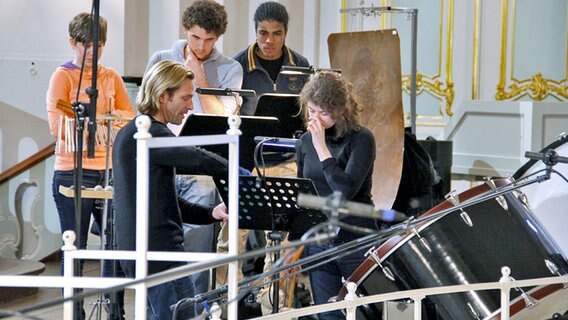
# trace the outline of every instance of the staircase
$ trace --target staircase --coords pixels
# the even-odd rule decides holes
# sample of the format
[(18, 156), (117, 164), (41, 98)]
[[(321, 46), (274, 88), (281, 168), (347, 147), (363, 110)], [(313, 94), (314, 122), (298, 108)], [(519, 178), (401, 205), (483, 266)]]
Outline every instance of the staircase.
[[(0, 275), (37, 275), (42, 273), (45, 269), (45, 265), (40, 262), (7, 258), (0, 258)], [(36, 293), (38, 289), (36, 288), (12, 287), (0, 287), (0, 305), (23, 297), (31, 295)]]

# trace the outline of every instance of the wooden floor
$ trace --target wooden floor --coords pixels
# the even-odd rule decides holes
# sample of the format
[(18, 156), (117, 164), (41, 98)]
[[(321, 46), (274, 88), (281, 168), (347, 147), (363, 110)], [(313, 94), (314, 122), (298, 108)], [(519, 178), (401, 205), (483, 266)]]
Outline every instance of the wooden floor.
[[(0, 305), (0, 311), (4, 312), (9, 311), (16, 311), (46, 302), (61, 299), (62, 295), (61, 289), (57, 288), (39, 288), (37, 293), (33, 295)], [(27, 314), (38, 319), (53, 320), (59, 320), (63, 319), (63, 307), (61, 303), (59, 305), (32, 312)], [(103, 308), (98, 308), (95, 303), (99, 297), (90, 297), (85, 300), (85, 311), (87, 315), (87, 319), (106, 319), (106, 313)], [(132, 290), (127, 290), (125, 294), (125, 310), (127, 319), (134, 319), (133, 315), (134, 307), (134, 295)], [(91, 261), (86, 261), (84, 269), (84, 275), (94, 277), (99, 275), (99, 262)], [(60, 275), (60, 261), (46, 262), (46, 269), (42, 275)], [(27, 319), (24, 317), (10, 317), (5, 319)], [(11, 290), (4, 288), (0, 288), (0, 290)], [(97, 315), (100, 310), (101, 314)]]
[[(62, 299), (62, 292), (60, 288), (39, 288), (35, 294), (3, 304), (0, 301), (0, 315), (7, 313), (21, 310), (25, 308), (33, 307), (43, 303), (55, 301)], [(60, 303), (54, 306), (31, 312), (26, 314), (27, 317), (19, 316), (0, 318), (13, 320), (18, 319), (63, 320), (63, 304)], [(99, 297), (89, 297), (85, 300), (84, 307), (88, 319), (106, 319), (106, 311), (101, 307), (97, 307), (96, 302)], [(134, 290), (125, 290), (125, 315), (127, 320), (134, 319)], [(38, 276), (55, 276), (60, 275), (60, 260), (44, 262), (46, 266), (45, 271)], [(84, 267), (84, 276), (96, 277), (100, 275), (100, 263), (97, 261), (86, 261)], [(100, 243), (99, 238), (90, 234), (87, 248), (96, 249), (100, 248)], [(309, 282), (304, 275), (304, 282), (309, 286)], [(4, 288), (0, 287), (0, 290), (11, 290), (8, 288)]]
[[(35, 306), (42, 303), (54, 301), (62, 298), (62, 292), (60, 288), (39, 288), (36, 294), (0, 305), (0, 312), (15, 311)], [(63, 320), (63, 304), (58, 305), (41, 310), (32, 312), (26, 315), (35, 317), (36, 319), (49, 320)], [(88, 319), (106, 319), (107, 315), (103, 308), (97, 307), (96, 301), (99, 297), (88, 297), (84, 303), (84, 308)], [(134, 294), (133, 290), (125, 290), (125, 307), (126, 319), (134, 319)], [(84, 276), (95, 277), (100, 276), (100, 263), (97, 261), (86, 261), (84, 267)], [(39, 276), (56, 276), (60, 275), (60, 260), (45, 262), (46, 270)], [(100, 249), (100, 238), (89, 233), (88, 245), (87, 249)], [(5, 319), (28, 319), (24, 317), (10, 317)], [(4, 288), (0, 288), (0, 290), (11, 290)]]

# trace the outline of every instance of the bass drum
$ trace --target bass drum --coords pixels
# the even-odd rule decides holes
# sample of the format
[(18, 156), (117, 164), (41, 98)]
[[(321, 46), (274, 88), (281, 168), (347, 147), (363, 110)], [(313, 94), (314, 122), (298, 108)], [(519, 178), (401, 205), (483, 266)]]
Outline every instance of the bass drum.
[[(556, 174), (552, 173), (551, 179), (540, 183), (536, 183), (526, 186), (521, 189), (527, 196), (530, 209), (543, 226), (557, 243), (561, 249), (565, 257), (568, 257), (568, 216), (565, 209), (568, 208), (568, 183)], [(517, 180), (521, 178), (545, 169), (545, 165), (542, 161), (530, 160), (513, 175), (513, 178)], [(568, 135), (564, 136), (543, 149), (542, 152), (552, 149), (556, 151), (560, 156), (568, 157)], [(568, 164), (559, 164), (553, 167), (553, 168), (568, 178)]]
[[(518, 280), (553, 276), (555, 267), (562, 275), (568, 271), (568, 264), (562, 256), (558, 247), (520, 199), (525, 198), (516, 190), (482, 201), (481, 197), (490, 195), (494, 189), (509, 185), (510, 181), (505, 178), (491, 181), (468, 190), (456, 196), (456, 201), (446, 200), (420, 216), (420, 218), (431, 216), (431, 219), (387, 240), (366, 259), (351, 276), (348, 281), (358, 283), (358, 294), (366, 296), (403, 290), (498, 281), (501, 276), (501, 267), (508, 266), (511, 270), (511, 276)], [(438, 295), (434, 295), (424, 300), (425, 306), (424, 314), (427, 319), (484, 319), (500, 308), (500, 290), (488, 290)], [(381, 304), (358, 307), (358, 319), (382, 319)], [(478, 200), (477, 204), (465, 207), (453, 203), (463, 203), (467, 200)], [(339, 300), (343, 299), (347, 291), (344, 287), (338, 295)], [(510, 297), (515, 298), (521, 293), (512, 289)], [(447, 213), (437, 217), (432, 215), (443, 211)]]

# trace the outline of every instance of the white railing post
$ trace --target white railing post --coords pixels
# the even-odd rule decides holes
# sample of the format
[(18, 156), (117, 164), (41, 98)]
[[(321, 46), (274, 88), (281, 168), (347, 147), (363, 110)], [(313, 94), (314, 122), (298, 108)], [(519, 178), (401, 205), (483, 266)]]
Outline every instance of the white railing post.
[[(136, 167), (137, 171), (136, 202), (136, 258), (135, 262), (136, 268), (136, 279), (143, 279), (147, 277), (148, 226), (149, 204), (149, 155), (148, 140), (152, 137), (149, 131), (151, 121), (148, 116), (142, 115), (136, 118), (135, 123), (138, 130), (134, 137), (137, 141)], [(135, 311), (136, 319), (146, 319), (147, 313), (147, 284), (143, 282), (135, 286)]]
[[(230, 256), (236, 257), (238, 254), (238, 219), (239, 215), (238, 204), (238, 197), (239, 183), (238, 179), (239, 165), (239, 141), (237, 138), (236, 141), (229, 143), (229, 177), (228, 181), (229, 193), (229, 203), (228, 205), (230, 217), (228, 223), (229, 228), (228, 237), (228, 252)], [(228, 289), (227, 296), (228, 300), (227, 313), (228, 319), (238, 319), (238, 279), (237, 275), (238, 269), (238, 261), (236, 260), (229, 263), (228, 268)], [(235, 115), (228, 118), (229, 129), (226, 135), (238, 136), (242, 134), (239, 128), (241, 121), (240, 117)]]
[[(73, 283), (74, 277), (74, 259), (70, 259), (67, 252), (77, 249), (74, 243), (76, 236), (74, 231), (68, 230), (62, 234), (62, 239), (64, 243), (61, 249), (63, 253), (64, 257), (64, 268), (63, 272), (64, 282), (63, 292), (64, 298), (72, 297), (74, 292), (74, 288), (71, 284)], [(69, 301), (64, 303), (63, 310), (63, 318), (66, 320), (72, 320), (74, 317), (74, 301)]]
[(421, 297), (415, 297), (413, 298), (414, 308), (414, 320), (421, 320), (422, 318), (422, 301), (424, 298), (424, 296), (419, 296)]
[[(356, 292), (357, 288), (357, 284), (350, 281), (346, 283), (346, 288), (348, 292), (345, 297), (344, 299), (347, 301), (354, 301), (357, 297)], [(356, 318), (356, 307), (350, 307), (346, 308), (346, 320), (355, 320)]]
[(502, 276), (499, 281), (501, 285), (501, 320), (509, 320), (510, 314), (510, 284), (511, 280), (510, 273), (511, 271), (509, 267), (506, 266), (501, 268)]

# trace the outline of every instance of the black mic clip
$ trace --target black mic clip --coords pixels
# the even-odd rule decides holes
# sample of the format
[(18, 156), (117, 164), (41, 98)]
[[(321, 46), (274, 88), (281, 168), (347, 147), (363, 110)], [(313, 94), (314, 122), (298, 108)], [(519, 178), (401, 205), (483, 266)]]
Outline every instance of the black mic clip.
[(206, 304), (219, 301), (226, 299), (223, 294), (227, 292), (228, 287), (229, 286), (225, 285), (223, 286), (211, 291), (195, 295), (194, 297), (190, 297), (179, 300), (177, 303), (170, 306), (170, 310), (181, 310), (190, 306), (191, 305), (198, 303)]
[(553, 149), (549, 149), (542, 152), (531, 152), (529, 151), (525, 152), (525, 157), (534, 160), (538, 160), (543, 162), (546, 165), (545, 174), (537, 181), (540, 182), (550, 179), (552, 171), (554, 171), (552, 167), (559, 163), (568, 163), (568, 157), (559, 156), (559, 154)]
[(549, 149), (543, 153), (543, 163), (548, 166), (553, 166), (559, 163), (559, 157), (558, 153), (554, 150), (553, 149)]
[(89, 103), (83, 103), (78, 101), (74, 101), (73, 103), (72, 101), (72, 109), (75, 113), (78, 119), (83, 119), (88, 116), (89, 107)]
[(540, 160), (546, 165), (550, 167), (555, 165), (559, 163), (563, 163), (568, 164), (568, 157), (561, 156), (553, 149), (549, 149), (542, 152), (531, 152), (529, 151), (525, 152), (525, 157), (534, 160)]

